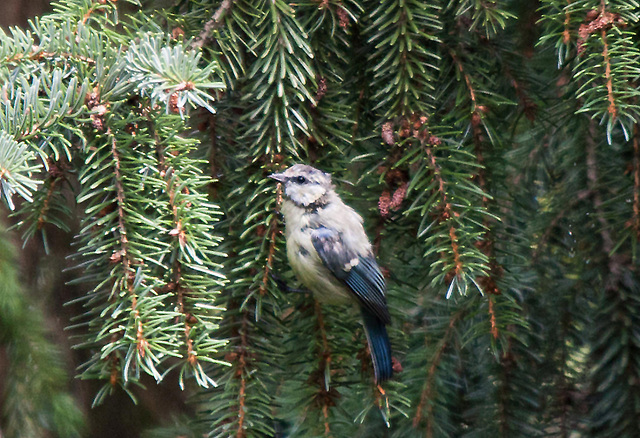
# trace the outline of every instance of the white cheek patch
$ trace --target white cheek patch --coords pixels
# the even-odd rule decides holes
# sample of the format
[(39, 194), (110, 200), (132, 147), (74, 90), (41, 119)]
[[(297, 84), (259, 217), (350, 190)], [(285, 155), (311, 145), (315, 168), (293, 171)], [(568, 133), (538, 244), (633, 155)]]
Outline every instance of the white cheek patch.
[(326, 189), (318, 184), (308, 184), (302, 185), (289, 183), (285, 190), (288, 197), (296, 203), (306, 206), (315, 202), (326, 193)]

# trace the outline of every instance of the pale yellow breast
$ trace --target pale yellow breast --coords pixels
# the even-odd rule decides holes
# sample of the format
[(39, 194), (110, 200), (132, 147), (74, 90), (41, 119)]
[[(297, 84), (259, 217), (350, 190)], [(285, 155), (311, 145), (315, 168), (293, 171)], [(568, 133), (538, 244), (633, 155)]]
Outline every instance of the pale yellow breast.
[[(287, 244), (287, 256), (290, 264), (296, 276), (304, 286), (313, 292), (315, 297), (320, 301), (332, 304), (342, 304), (354, 301), (353, 295), (344, 284), (337, 279), (323, 264), (314, 247), (311, 238), (312, 231), (322, 226), (343, 232), (343, 239), (347, 245), (358, 245), (365, 252), (370, 251), (370, 245), (362, 228), (361, 219), (353, 210), (343, 205), (345, 209), (334, 210), (331, 205), (319, 210), (317, 214), (309, 214), (302, 208), (298, 207), (290, 201), (285, 201), (282, 210), (285, 217), (285, 233)], [(345, 232), (350, 235), (345, 236)]]

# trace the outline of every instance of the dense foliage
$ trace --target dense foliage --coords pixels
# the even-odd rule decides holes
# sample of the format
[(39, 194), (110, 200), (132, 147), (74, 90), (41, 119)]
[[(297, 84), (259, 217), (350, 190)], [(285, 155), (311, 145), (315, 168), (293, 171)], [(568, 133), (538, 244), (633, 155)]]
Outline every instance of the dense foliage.
[[(640, 231), (640, 38), (640, 3), (634, 0), (514, 0), (394, 1), (170, 0), (163, 1), (63, 0), (54, 3), (54, 12), (0, 35), (0, 192), (16, 236), (51, 251), (51, 234), (73, 234), (70, 282), (82, 291), (69, 304), (78, 313), (66, 324), (81, 355), (77, 378), (98, 381), (93, 407), (124, 391), (136, 400), (150, 381), (189, 393), (192, 414), (157, 424), (145, 436), (280, 437), (636, 437), (640, 428), (640, 282), (637, 272)], [(339, 192), (363, 217), (388, 283), (395, 378), (376, 387), (357, 310), (321, 305), (298, 287), (286, 263), (280, 214), (281, 190), (266, 175), (302, 161), (332, 173)], [(67, 390), (64, 343), (52, 346), (38, 292), (21, 289), (8, 233), (1, 240), (0, 346), (6, 351), (0, 436), (12, 437), (83, 436), (85, 408)]]

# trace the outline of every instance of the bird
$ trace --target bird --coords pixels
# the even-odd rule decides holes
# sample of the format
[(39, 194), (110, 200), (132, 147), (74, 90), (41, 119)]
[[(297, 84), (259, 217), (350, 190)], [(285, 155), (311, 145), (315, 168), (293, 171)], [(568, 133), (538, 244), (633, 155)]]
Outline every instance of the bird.
[(296, 278), (322, 303), (337, 305), (351, 304), (359, 306), (372, 360), (376, 385), (390, 379), (393, 374), (391, 347), (386, 327), (391, 320), (386, 298), (386, 283), (372, 250), (372, 246), (364, 230), (362, 217), (352, 208), (344, 203), (336, 192), (330, 174), (305, 164), (296, 164), (279, 173), (274, 173), (268, 176), (283, 185), (283, 201), (281, 209), (285, 224), (285, 235), (287, 258)]

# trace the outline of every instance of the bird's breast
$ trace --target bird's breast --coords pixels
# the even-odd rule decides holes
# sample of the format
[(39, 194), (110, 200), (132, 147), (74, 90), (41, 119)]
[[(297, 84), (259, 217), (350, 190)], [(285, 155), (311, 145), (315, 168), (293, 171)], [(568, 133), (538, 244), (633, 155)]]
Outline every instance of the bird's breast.
[(315, 249), (311, 239), (311, 235), (313, 228), (303, 226), (293, 229), (287, 224), (286, 228), (287, 240), (286, 238), (287, 256), (290, 264), (296, 276), (304, 286), (310, 290), (319, 301), (331, 304), (344, 304), (352, 301), (352, 297), (346, 286), (336, 279), (330, 271), (324, 266)]

